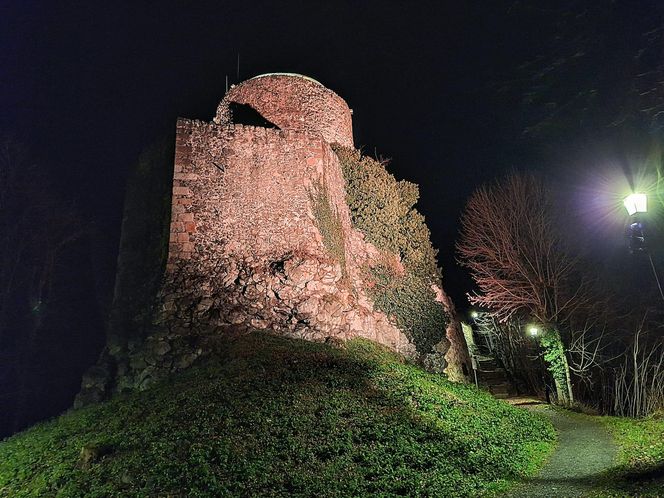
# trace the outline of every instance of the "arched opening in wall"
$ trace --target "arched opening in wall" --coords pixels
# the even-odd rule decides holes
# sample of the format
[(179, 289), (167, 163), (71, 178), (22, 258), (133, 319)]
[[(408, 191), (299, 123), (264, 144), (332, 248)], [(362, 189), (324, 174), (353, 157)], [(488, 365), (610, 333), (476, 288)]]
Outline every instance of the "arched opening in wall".
[(230, 102), (229, 107), (232, 124), (246, 125), (267, 128), (279, 129), (279, 127), (262, 116), (259, 112), (249, 105), (234, 102)]

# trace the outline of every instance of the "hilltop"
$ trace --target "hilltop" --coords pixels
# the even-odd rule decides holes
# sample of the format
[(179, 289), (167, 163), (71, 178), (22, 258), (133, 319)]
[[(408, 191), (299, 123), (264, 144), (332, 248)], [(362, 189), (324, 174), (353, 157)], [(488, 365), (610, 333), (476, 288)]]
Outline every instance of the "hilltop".
[(264, 332), (225, 338), (217, 344), (215, 353), (184, 372), (177, 373), (142, 392), (115, 395), (111, 400), (66, 413), (57, 419), (43, 423), (0, 443), (0, 496), (24, 497), (31, 496), (354, 496), (373, 494), (412, 496), (475, 496), (504, 489), (511, 480), (534, 472), (553, 445), (553, 429), (545, 419), (507, 405), (472, 387), (453, 383), (410, 364), (383, 347), (362, 339), (349, 340), (343, 348), (270, 335)]

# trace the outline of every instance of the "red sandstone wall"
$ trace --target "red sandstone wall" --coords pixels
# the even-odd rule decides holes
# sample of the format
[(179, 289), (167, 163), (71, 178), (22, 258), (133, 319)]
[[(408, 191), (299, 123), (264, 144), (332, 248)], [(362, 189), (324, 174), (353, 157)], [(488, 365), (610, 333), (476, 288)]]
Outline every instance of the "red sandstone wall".
[[(176, 260), (191, 258), (194, 252), (224, 254), (240, 258), (264, 258), (294, 252), (318, 258), (327, 258), (321, 235), (314, 221), (311, 206), (311, 195), (315, 184), (324, 184), (330, 200), (342, 223), (349, 273), (353, 281), (361, 280), (360, 267), (380, 257), (378, 250), (365, 241), (362, 234), (353, 229), (345, 199), (344, 182), (337, 156), (320, 136), (304, 132), (241, 126), (222, 126), (183, 119), (178, 119), (177, 128), (169, 265), (171, 270)], [(395, 256), (395, 266), (400, 264)]]
[[(179, 119), (177, 133), (171, 231), (168, 271), (172, 279), (185, 272), (186, 281), (206, 289), (215, 288), (220, 281), (227, 285), (248, 272), (251, 298), (235, 295), (233, 290), (197, 291), (198, 299), (187, 289), (170, 289), (171, 297), (166, 300), (167, 316), (179, 308), (188, 307), (197, 299), (212, 300), (218, 308), (219, 323), (279, 330), (294, 336), (322, 340), (329, 336), (344, 339), (360, 336), (369, 338), (408, 355), (414, 354), (414, 347), (383, 313), (376, 311), (364, 291), (361, 268), (380, 257), (379, 251), (352, 228), (340, 165), (336, 155), (320, 135), (304, 131), (280, 130), (234, 125), (219, 125)], [(324, 185), (328, 200), (341, 224), (346, 263), (344, 269), (327, 251), (312, 210), (312, 194), (318, 185)], [(282, 276), (270, 275), (269, 268), (278, 261), (286, 261)], [(228, 295), (221, 301), (214, 293)]]
[(259, 258), (294, 250), (322, 257), (320, 235), (308, 213), (311, 184), (324, 176), (324, 143), (319, 137), (311, 137), (301, 132), (239, 126), (228, 127), (179, 119), (173, 194), (173, 216), (170, 257), (175, 258), (189, 258), (193, 250), (232, 254), (238, 257), (254, 256)]
[[(353, 144), (350, 110), (342, 99), (318, 83), (299, 76), (271, 75), (255, 78), (233, 88), (222, 101), (213, 124), (179, 118), (177, 124), (169, 256), (154, 322), (145, 342), (131, 341), (124, 347), (110, 347), (108, 361), (113, 356), (114, 390), (143, 388), (171, 372), (187, 368), (197, 358), (213, 350), (220, 336), (254, 329), (271, 330), (287, 336), (319, 341), (364, 337), (383, 344), (439, 372), (445, 365), (446, 352), (453, 375), (464, 358), (458, 344), (451, 349), (441, 330), (441, 341), (428, 353), (418, 353), (415, 347), (384, 313), (376, 310), (364, 291), (363, 270), (389, 257), (396, 268), (401, 266), (398, 255), (382, 254), (352, 227), (341, 167), (329, 143)], [(328, 252), (315, 218), (312, 193), (321, 185), (341, 227), (345, 266)], [(234, 125), (229, 119), (227, 103), (231, 101), (248, 104), (282, 129)], [(84, 389), (102, 392), (108, 388), (106, 380)], [(456, 342), (455, 330), (447, 328), (447, 337)], [(451, 303), (444, 303), (452, 314)], [(448, 298), (440, 291), (442, 301)]]
[(282, 74), (273, 74), (255, 77), (231, 88), (220, 104), (214, 121), (219, 124), (228, 124), (230, 120), (228, 112), (228, 103), (233, 102), (250, 105), (267, 119), (283, 130), (293, 130), (306, 131), (322, 136), (327, 143), (338, 143), (349, 147), (353, 147), (352, 122), (351, 112), (344, 100), (336, 94), (319, 83), (307, 77)]
[[(194, 322), (204, 323), (206, 314), (216, 316), (213, 322), (221, 326), (268, 328), (298, 337), (321, 340), (329, 336), (345, 339), (359, 336), (369, 338), (410, 356), (418, 356), (412, 343), (383, 313), (376, 310), (364, 291), (363, 270), (389, 255), (382, 254), (352, 227), (340, 164), (329, 143), (337, 142), (352, 146), (352, 129), (349, 109), (341, 98), (318, 83), (299, 76), (272, 75), (251, 79), (230, 90), (219, 107), (214, 123), (205, 123), (183, 119), (178, 120), (177, 127), (171, 234), (166, 291), (163, 316), (167, 317), (187, 308), (189, 315), (170, 328), (191, 328)], [(311, 196), (317, 185), (324, 185), (329, 201), (341, 224), (345, 257), (344, 267), (328, 253), (314, 215)], [(281, 129), (236, 125), (228, 118), (228, 102), (248, 103)], [(426, 362), (442, 368), (449, 343), (443, 337), (436, 350), (427, 355)], [(271, 269), (277, 262), (284, 262), (279, 274)], [(393, 255), (395, 267), (400, 266), (398, 255)]]

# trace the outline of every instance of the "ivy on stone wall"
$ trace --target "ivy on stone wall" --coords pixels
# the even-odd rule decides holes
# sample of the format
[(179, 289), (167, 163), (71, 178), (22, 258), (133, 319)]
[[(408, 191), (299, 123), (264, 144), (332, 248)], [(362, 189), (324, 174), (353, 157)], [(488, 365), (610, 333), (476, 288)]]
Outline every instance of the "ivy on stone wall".
[(363, 232), (368, 240), (380, 250), (399, 255), (406, 271), (402, 276), (386, 263), (368, 270), (372, 285), (368, 290), (378, 309), (393, 317), (398, 325), (421, 352), (428, 351), (443, 338), (448, 318), (442, 305), (436, 301), (432, 285), (440, 285), (440, 271), (437, 266), (436, 253), (430, 242), (430, 233), (423, 217), (414, 207), (419, 197), (418, 185), (405, 181), (398, 181), (386, 169), (384, 164), (362, 155), (359, 151), (335, 145), (334, 149), (340, 161), (346, 185), (347, 199), (354, 227)]
[(343, 228), (340, 218), (334, 207), (331, 203), (326, 185), (320, 182), (315, 182), (310, 193), (310, 198), (315, 222), (322, 236), (324, 245), (328, 253), (337, 261), (341, 264), (342, 276), (346, 277), (346, 267), (345, 246)]

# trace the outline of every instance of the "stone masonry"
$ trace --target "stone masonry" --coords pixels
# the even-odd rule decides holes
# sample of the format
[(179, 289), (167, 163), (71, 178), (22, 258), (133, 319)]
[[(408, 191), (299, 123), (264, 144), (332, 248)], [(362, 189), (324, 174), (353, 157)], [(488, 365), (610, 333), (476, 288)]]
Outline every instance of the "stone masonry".
[[(180, 118), (177, 123), (170, 237), (167, 266), (151, 330), (140, 340), (108, 349), (116, 364), (114, 389), (142, 388), (163, 375), (184, 368), (213, 348), (214, 342), (224, 335), (259, 329), (307, 340), (341, 342), (357, 336), (371, 339), (441, 372), (450, 343), (442, 326), (440, 341), (432, 351), (419, 351), (385, 314), (375, 309), (365, 290), (364, 271), (388, 257), (397, 268), (401, 264), (397, 255), (383, 254), (352, 227), (340, 164), (330, 145), (334, 143), (353, 146), (351, 112), (342, 98), (312, 79), (297, 75), (273, 74), (253, 78), (230, 89), (218, 107), (215, 119), (209, 123)], [(334, 257), (327, 248), (312, 206), (315, 195), (324, 195), (339, 224), (343, 255)], [(232, 103), (248, 105), (276, 127), (270, 128), (250, 126), (234, 121)], [(451, 304), (440, 288), (436, 291), (446, 308)], [(96, 383), (93, 375), (86, 380), (90, 387)]]

